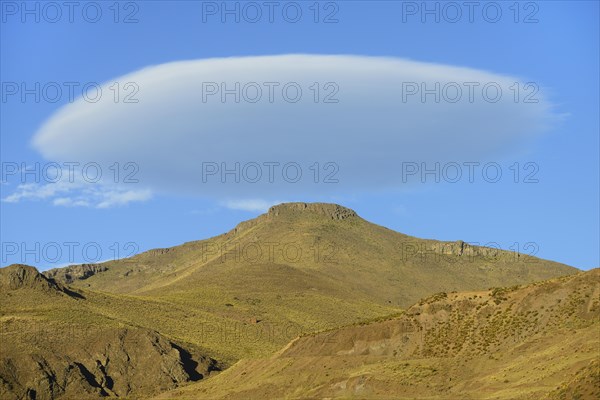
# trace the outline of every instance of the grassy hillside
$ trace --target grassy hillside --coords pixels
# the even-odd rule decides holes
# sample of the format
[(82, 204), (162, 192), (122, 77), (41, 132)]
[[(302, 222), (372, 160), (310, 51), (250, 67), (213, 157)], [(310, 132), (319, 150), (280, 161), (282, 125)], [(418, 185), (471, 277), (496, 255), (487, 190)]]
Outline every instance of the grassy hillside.
[(346, 398), (352, 397), (382, 399), (396, 398), (459, 399), (596, 399), (600, 397), (599, 372), (600, 334), (600, 269), (521, 287), (496, 288), (488, 291), (460, 293), (441, 293), (420, 301), (400, 316), (389, 320), (345, 327), (295, 339), (272, 358), (242, 360), (215, 378), (161, 395), (159, 399), (238, 398)]

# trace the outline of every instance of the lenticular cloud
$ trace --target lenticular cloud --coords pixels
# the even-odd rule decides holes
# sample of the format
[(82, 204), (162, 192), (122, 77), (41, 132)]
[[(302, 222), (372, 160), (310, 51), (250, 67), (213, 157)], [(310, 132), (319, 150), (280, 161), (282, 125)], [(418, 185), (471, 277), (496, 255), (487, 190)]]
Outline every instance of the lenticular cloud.
[(472, 69), (392, 58), (334, 55), (283, 55), (277, 56), (237, 57), (174, 62), (145, 68), (101, 84), (101, 96), (83, 97), (63, 107), (41, 126), (31, 143), (45, 158), (55, 161), (92, 161), (109, 165), (114, 162), (134, 162), (139, 165), (139, 182), (157, 192), (198, 194), (215, 197), (291, 196), (297, 194), (354, 192), (401, 185), (401, 163), (481, 159), (509, 149), (520, 141), (547, 129), (553, 121), (550, 106), (536, 86), (514, 78)]

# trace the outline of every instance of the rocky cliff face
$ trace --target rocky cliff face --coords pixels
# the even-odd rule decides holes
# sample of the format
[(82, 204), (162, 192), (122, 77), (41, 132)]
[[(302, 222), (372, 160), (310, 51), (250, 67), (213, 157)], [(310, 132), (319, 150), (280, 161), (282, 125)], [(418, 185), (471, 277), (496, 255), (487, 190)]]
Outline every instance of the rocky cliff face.
[[(108, 396), (142, 398), (177, 386), (183, 383), (200, 380), (217, 367), (214, 360), (204, 357), (197, 358), (155, 332), (140, 329), (122, 328), (109, 328), (86, 333), (65, 332), (70, 341), (57, 344), (59, 338), (48, 335), (36, 335), (29, 338), (31, 347), (27, 353), (13, 356), (3, 356), (0, 360), (0, 398), (8, 400), (35, 399), (88, 399)], [(59, 331), (55, 334), (62, 336)]]
[(345, 220), (354, 217), (358, 217), (357, 213), (353, 210), (336, 204), (322, 203), (310, 203), (295, 202), (291, 203), (284, 203), (270, 207), (267, 213), (263, 214), (256, 218), (239, 223), (235, 228), (226, 234), (226, 238), (243, 232), (256, 226), (266, 221), (275, 221), (282, 218), (291, 217), (307, 218), (317, 216), (324, 217), (331, 220)]
[(429, 254), (434, 253), (444, 255), (449, 255), (466, 258), (480, 256), (489, 259), (510, 256), (516, 259), (522, 255), (509, 251), (504, 251), (498, 247), (490, 247), (472, 245), (461, 240), (453, 242), (439, 242), (427, 244), (423, 244), (420, 248), (417, 248), (416, 254)]
[(348, 208), (336, 204), (320, 203), (302, 203), (299, 202), (295, 203), (286, 203), (274, 206), (270, 208), (267, 214), (270, 217), (275, 217), (282, 215), (301, 212), (306, 213), (312, 213), (324, 216), (330, 219), (337, 220), (343, 220), (352, 217), (357, 217), (356, 212)]
[(100, 272), (108, 271), (108, 268), (101, 264), (82, 264), (80, 265), (73, 265), (68, 267), (52, 269), (44, 272), (44, 276), (69, 284), (76, 280), (84, 280)]

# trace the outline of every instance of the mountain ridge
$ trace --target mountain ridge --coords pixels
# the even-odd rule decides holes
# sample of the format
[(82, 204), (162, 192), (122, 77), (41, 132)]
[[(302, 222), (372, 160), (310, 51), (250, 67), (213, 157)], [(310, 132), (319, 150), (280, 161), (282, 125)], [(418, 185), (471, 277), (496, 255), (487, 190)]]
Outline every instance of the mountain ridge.
[[(397, 238), (401, 258), (425, 258), (440, 255), (451, 255), (475, 257), (493, 258), (497, 256), (507, 258), (521, 258), (535, 261), (540, 259), (526, 255), (489, 247), (471, 245), (461, 240), (446, 242), (412, 237), (369, 222), (361, 218), (354, 210), (340, 205), (328, 203), (309, 203), (295, 202), (293, 203), (284, 203), (270, 207), (268, 211), (252, 219), (240, 222), (232, 229), (222, 234), (206, 239), (188, 242), (172, 247), (149, 250), (129, 258), (105, 262), (101, 264), (82, 264), (47, 270), (44, 274), (57, 280), (77, 284), (76, 280), (84, 280), (104, 273), (112, 267), (125, 264), (134, 264), (138, 259), (155, 257), (159, 258), (171, 256), (175, 253), (195, 252), (198, 259), (191, 261), (198, 267), (208, 262), (208, 255), (222, 258), (232, 251), (237, 251), (239, 258), (240, 249), (227, 249), (227, 244), (242, 239), (250, 232), (265, 226), (280, 223), (286, 225), (292, 230), (304, 220), (320, 220), (332, 226), (336, 223), (369, 224), (371, 228), (386, 231)], [(254, 234), (247, 246), (251, 246), (262, 239), (260, 234)], [(318, 251), (305, 243), (301, 249), (303, 252)], [(298, 242), (295, 238), (283, 244), (291, 246)], [(318, 236), (318, 233), (305, 231), (304, 235)], [(335, 252), (335, 243), (329, 250)], [(571, 266), (573, 272), (579, 271)], [(73, 275), (76, 279), (70, 279)]]

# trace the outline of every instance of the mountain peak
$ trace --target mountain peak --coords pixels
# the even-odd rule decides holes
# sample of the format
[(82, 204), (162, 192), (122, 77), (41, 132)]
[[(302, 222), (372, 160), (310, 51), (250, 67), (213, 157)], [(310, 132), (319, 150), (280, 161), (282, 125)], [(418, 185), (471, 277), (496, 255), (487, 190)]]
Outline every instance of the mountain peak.
[(284, 203), (277, 205), (271, 207), (268, 212), (268, 216), (275, 216), (284, 215), (292, 213), (312, 213), (322, 215), (335, 220), (341, 220), (358, 216), (354, 210), (336, 204), (328, 203), (314, 203), (292, 202), (290, 203)]

